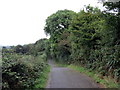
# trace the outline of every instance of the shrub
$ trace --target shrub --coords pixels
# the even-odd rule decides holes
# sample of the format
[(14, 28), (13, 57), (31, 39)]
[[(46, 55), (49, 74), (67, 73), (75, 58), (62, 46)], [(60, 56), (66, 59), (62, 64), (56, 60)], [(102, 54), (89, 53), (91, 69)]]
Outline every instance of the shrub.
[(28, 89), (34, 88), (35, 82), (35, 80), (39, 77), (41, 72), (43, 72), (43, 70), (47, 65), (43, 59), (43, 56), (41, 59), (41, 56), (34, 57), (30, 55), (25, 55), (9, 54), (4, 54), (3, 56), (2, 65), (3, 63), (2, 68), (2, 88), (4, 89), (8, 89), (23, 88), (30, 88)]

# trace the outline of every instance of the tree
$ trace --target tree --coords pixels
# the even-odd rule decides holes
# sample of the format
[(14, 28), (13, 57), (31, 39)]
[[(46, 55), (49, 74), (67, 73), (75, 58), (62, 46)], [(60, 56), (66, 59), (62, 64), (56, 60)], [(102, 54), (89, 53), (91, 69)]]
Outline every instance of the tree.
[(23, 46), (21, 45), (17, 45), (14, 49), (15, 52), (18, 53), (24, 53)]
[(103, 6), (105, 6), (107, 10), (108, 8), (109, 12), (110, 10), (114, 10), (113, 11), (118, 13), (119, 16), (120, 14), (120, 1), (118, 2), (104, 2)]
[[(51, 45), (50, 43), (51, 47), (51, 52), (52, 56), (54, 56), (56, 58), (60, 57), (64, 57), (65, 55), (66, 54), (63, 54), (62, 50), (65, 50), (64, 47), (65, 49), (64, 45), (61, 44), (61, 43), (63, 40), (63, 38), (61, 38), (63, 33), (64, 33), (68, 30), (70, 23), (71, 25), (71, 21), (73, 18), (75, 14), (76, 16), (76, 13), (70, 10), (60, 10), (58, 11), (47, 18), (45, 27), (44, 29), (46, 33), (50, 35), (50, 39)], [(65, 53), (65, 52), (67, 53), (68, 51), (63, 52)]]
[(71, 59), (75, 61), (72, 62), (80, 62), (82, 64), (87, 63), (85, 64), (89, 63), (93, 63), (95, 60), (96, 59), (92, 56), (95, 55), (95, 50), (99, 49), (99, 46), (101, 38), (100, 34), (101, 32), (104, 28), (104, 26), (103, 26), (105, 22), (101, 11), (97, 8), (94, 8), (90, 6), (88, 6), (84, 9), (86, 10), (82, 10), (79, 12), (77, 14), (73, 19), (71, 24), (69, 28), (70, 34), (69, 38), (71, 45), (70, 43), (71, 51), (70, 49), (71, 53)]
[(57, 34), (55, 35), (60, 35), (66, 28), (67, 30), (70, 24), (74, 14), (76, 13), (70, 10), (60, 10), (58, 11), (47, 18), (45, 28), (44, 29), (46, 33), (52, 35), (50, 36)]
[[(112, 12), (106, 12), (106, 15), (108, 15), (106, 19), (106, 24), (109, 24), (107, 25), (108, 27), (107, 28), (111, 27), (112, 33), (113, 37), (112, 35), (113, 39), (112, 37), (113, 41), (114, 46), (116, 43), (117, 45), (120, 44), (120, 29), (119, 31), (120, 27), (120, 1), (118, 2), (105, 2), (104, 5), (108, 11), (114, 11)], [(117, 13), (114, 13), (115, 12)]]

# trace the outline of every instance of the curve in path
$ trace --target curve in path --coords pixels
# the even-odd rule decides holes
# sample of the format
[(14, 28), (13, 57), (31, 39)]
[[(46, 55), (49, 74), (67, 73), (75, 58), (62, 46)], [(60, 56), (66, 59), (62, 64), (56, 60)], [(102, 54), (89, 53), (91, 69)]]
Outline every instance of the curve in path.
[(98, 85), (90, 78), (84, 75), (79, 72), (72, 70), (68, 68), (61, 67), (57, 67), (51, 62), (48, 63), (51, 65), (51, 70), (49, 76), (49, 78), (46, 88), (99, 88), (99, 85)]

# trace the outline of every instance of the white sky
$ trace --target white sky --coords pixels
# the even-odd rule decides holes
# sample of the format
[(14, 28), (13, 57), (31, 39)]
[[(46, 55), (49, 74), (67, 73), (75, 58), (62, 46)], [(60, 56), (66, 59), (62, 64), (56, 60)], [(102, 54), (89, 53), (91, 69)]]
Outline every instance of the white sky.
[(93, 6), (98, 6), (102, 7), (103, 6), (99, 3), (96, 3), (99, 1), (95, 0), (0, 0), (0, 45), (15, 45), (22, 44), (20, 45), (26, 44), (33, 43), (41, 38), (45, 38), (46, 36), (44, 32), (45, 19), (53, 13), (54, 13), (59, 10), (62, 10), (67, 9), (72, 10), (76, 12), (80, 11), (84, 6), (85, 5), (91, 4)]

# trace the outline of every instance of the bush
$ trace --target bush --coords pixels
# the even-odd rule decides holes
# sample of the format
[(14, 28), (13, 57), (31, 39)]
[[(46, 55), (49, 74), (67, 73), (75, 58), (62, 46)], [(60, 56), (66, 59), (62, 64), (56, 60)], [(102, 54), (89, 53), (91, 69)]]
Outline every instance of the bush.
[(41, 72), (43, 72), (43, 70), (47, 65), (43, 59), (43, 56), (41, 59), (41, 56), (34, 57), (30, 55), (25, 55), (9, 54), (4, 54), (3, 57), (2, 64), (3, 62), (2, 69), (2, 88), (5, 89), (9, 89), (22, 88), (27, 89), (27, 88), (31, 89), (34, 88), (35, 82), (35, 80), (39, 77)]

